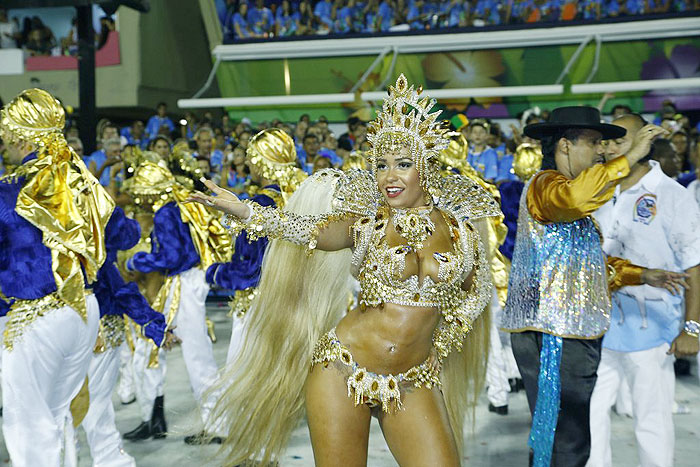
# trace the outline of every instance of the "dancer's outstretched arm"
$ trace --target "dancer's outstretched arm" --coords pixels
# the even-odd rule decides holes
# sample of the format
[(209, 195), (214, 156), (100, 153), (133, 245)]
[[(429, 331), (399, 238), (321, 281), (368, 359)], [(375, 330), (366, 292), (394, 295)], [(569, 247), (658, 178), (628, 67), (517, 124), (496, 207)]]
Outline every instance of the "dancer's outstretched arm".
[(251, 202), (243, 202), (233, 193), (220, 187), (208, 180), (201, 180), (216, 196), (212, 196), (197, 192), (193, 192), (187, 201), (200, 203), (218, 210), (232, 217), (235, 224), (232, 228), (237, 229), (236, 236), (241, 230), (246, 229), (249, 239), (253, 240), (265, 236), (282, 239), (305, 246), (310, 250), (317, 249), (328, 251), (335, 251), (352, 247), (353, 243), (351, 228), (357, 218), (346, 213), (309, 216), (303, 216), (289, 212), (283, 211), (278, 208), (264, 207)]

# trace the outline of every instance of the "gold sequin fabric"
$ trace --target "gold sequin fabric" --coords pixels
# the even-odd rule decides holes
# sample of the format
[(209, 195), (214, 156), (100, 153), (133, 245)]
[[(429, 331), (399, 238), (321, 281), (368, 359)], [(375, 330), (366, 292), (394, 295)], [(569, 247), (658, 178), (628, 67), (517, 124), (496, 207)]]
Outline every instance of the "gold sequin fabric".
[(100, 320), (98, 342), (101, 343), (101, 347), (96, 346), (95, 353), (100, 353), (111, 348), (118, 348), (124, 341), (126, 328), (124, 319), (122, 316), (114, 315), (105, 315)]
[(251, 287), (241, 290), (236, 290), (230, 304), (230, 309), (229, 316), (239, 318), (243, 318), (249, 309), (253, 301), (258, 294), (258, 290), (257, 287)]
[(426, 361), (402, 373), (395, 375), (385, 375), (372, 372), (361, 366), (356, 362), (351, 352), (338, 338), (334, 329), (332, 329), (318, 341), (314, 349), (312, 360), (312, 366), (321, 364), (325, 367), (332, 363), (338, 364), (340, 370), (347, 375), (346, 383), (349, 397), (353, 399), (355, 405), (366, 404), (372, 407), (380, 407), (384, 413), (393, 413), (403, 408), (401, 397), (402, 390), (412, 387), (419, 388), (423, 387), (430, 388), (434, 386), (440, 387), (439, 366), (433, 367)]

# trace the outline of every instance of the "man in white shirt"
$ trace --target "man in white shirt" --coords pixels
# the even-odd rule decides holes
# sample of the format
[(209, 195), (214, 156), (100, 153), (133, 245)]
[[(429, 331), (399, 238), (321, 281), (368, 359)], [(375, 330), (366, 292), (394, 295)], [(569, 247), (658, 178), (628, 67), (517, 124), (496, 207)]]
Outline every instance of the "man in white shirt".
[[(646, 268), (656, 268), (688, 274), (685, 301), (681, 290), (665, 290), (644, 285), (623, 288), (613, 294), (611, 325), (603, 340), (603, 347), (596, 385), (591, 400), (591, 453), (587, 466), (594, 467), (611, 466), (610, 427), (610, 409), (615, 402), (621, 380), (626, 377), (631, 387), (637, 444), (641, 466), (670, 467), (673, 463), (674, 435), (672, 416), (675, 380), (673, 368), (674, 356), (697, 354), (700, 313), (700, 211), (690, 192), (663, 173), (658, 163), (646, 157), (632, 168), (627, 178), (617, 186), (615, 196), (595, 213), (604, 238), (605, 254), (621, 257)], [(606, 158), (611, 159), (628, 151), (637, 132), (646, 123), (640, 115), (632, 114), (616, 119), (613, 124), (626, 128), (628, 134), (608, 143)]]

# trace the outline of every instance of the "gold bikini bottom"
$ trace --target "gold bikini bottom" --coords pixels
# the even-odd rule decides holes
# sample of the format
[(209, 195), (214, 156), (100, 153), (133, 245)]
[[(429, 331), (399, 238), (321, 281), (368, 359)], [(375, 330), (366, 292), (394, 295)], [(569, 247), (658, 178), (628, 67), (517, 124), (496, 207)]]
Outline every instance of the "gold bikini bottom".
[(349, 349), (339, 341), (334, 327), (318, 341), (314, 349), (312, 360), (312, 366), (320, 364), (327, 368), (331, 362), (347, 379), (348, 397), (354, 398), (354, 405), (366, 404), (371, 408), (380, 407), (384, 413), (392, 413), (402, 408), (401, 393), (411, 388), (429, 387), (440, 387), (439, 366), (433, 367), (427, 359), (422, 363), (396, 375), (386, 375), (374, 373), (359, 365), (354, 359)]

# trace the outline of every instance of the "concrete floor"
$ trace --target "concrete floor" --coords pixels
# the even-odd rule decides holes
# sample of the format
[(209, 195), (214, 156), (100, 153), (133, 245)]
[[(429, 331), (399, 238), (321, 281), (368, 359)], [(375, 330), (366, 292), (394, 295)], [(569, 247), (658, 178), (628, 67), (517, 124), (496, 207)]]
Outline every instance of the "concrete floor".
[[(203, 448), (186, 446), (182, 437), (195, 431), (195, 405), (179, 347), (169, 354), (165, 401), (170, 434), (165, 440), (153, 440), (138, 443), (124, 442), (124, 449), (135, 457), (140, 467), (168, 467), (217, 465), (210, 460), (216, 449), (208, 446)], [(519, 467), (527, 465), (527, 440), (530, 418), (524, 393), (511, 394), (508, 416), (499, 416), (488, 412), (485, 394), (476, 410), (474, 429), (469, 422), (465, 434), (465, 450), (464, 465), (479, 467)], [(676, 400), (685, 402), (692, 410), (691, 414), (674, 416), (676, 431), (676, 467), (700, 466), (700, 385), (697, 376), (678, 378)], [(613, 464), (617, 467), (633, 467), (638, 465), (632, 419), (613, 415)], [(281, 464), (285, 466), (313, 466), (313, 458), (307, 428), (303, 424), (293, 434), (289, 447)], [(214, 345), (216, 360), (223, 365), (228, 347), (230, 324), (223, 307), (212, 305), (209, 316), (216, 324), (218, 342)], [(397, 466), (387, 448), (377, 422), (373, 421), (369, 446), (368, 466)], [(115, 393), (114, 399), (118, 429), (123, 433), (136, 427), (140, 422), (137, 404), (122, 406)], [(92, 466), (83, 431), (80, 433), (80, 467)], [(10, 465), (3, 440), (0, 444), (0, 465)], [(693, 365), (693, 375), (697, 375), (697, 367)]]

